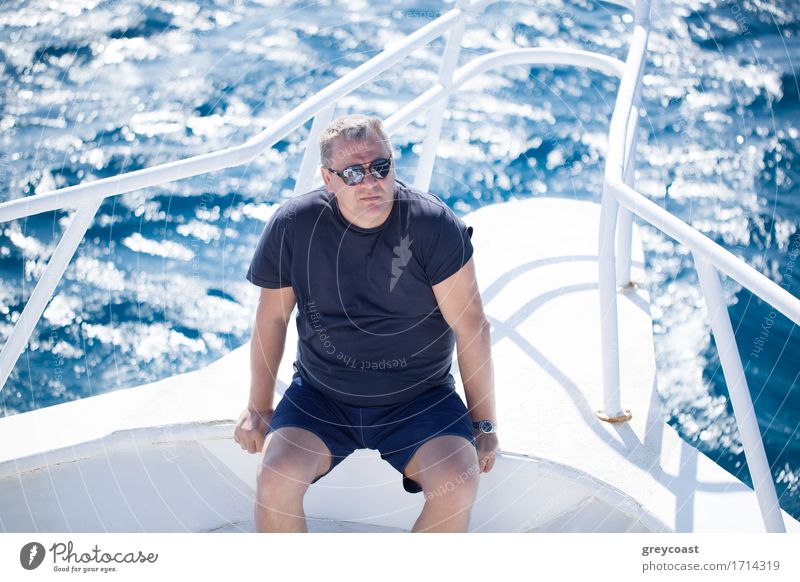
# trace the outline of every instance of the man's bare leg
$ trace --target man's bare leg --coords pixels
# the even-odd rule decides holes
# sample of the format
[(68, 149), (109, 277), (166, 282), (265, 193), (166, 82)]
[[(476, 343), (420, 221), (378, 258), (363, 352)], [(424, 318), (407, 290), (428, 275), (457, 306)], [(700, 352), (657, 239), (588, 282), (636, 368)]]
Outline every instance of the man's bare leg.
[(255, 517), (255, 528), (257, 532), (307, 532), (307, 525), (303, 508), (303, 498), (310, 484), (316, 477), (325, 473), (330, 466), (332, 458), (327, 447), (319, 437), (311, 432), (298, 427), (285, 427), (276, 430), (269, 435), (265, 441), (257, 478)]
[(471, 509), (477, 493), (479, 477), (479, 469), (476, 448), (462, 436), (446, 435), (432, 439), (421, 446), (415, 453), (406, 467), (406, 475), (421, 485), (426, 501), (423, 509), (411, 532), (463, 532), (467, 530)]

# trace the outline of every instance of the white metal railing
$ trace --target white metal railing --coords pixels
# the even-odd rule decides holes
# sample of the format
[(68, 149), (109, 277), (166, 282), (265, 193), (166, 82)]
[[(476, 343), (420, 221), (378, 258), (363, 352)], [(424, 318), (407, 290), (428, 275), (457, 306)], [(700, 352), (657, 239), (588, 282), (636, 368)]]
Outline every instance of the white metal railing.
[[(796, 323), (800, 324), (800, 300), (717, 244), (633, 189), (632, 164), (638, 118), (638, 100), (649, 32), (650, 0), (638, 0), (634, 13), (634, 30), (610, 125), (602, 202), (599, 248), (600, 292), (604, 372), (604, 404), (609, 415), (625, 416), (620, 404), (617, 314), (616, 296), (618, 272), (629, 273), (629, 269), (615, 264), (615, 242), (617, 213), (634, 213), (691, 249), (709, 314), (737, 424), (740, 430), (746, 458), (766, 530), (772, 532), (786, 532), (773, 480), (719, 280), (718, 269), (724, 272), (758, 295)], [(630, 263), (630, 246), (628, 242), (622, 262)], [(619, 220), (629, 229), (631, 221), (626, 215)], [(620, 233), (623, 240), (629, 240), (630, 233)]]
[[(427, 134), (418, 164), (415, 186), (428, 189), (448, 97), (471, 79), (490, 70), (512, 65), (565, 65), (592, 69), (621, 79), (609, 131), (599, 234), (599, 254), (604, 406), (609, 417), (625, 415), (620, 402), (617, 315), (617, 282), (630, 283), (630, 242), (634, 213), (692, 250), (710, 316), (733, 406), (762, 515), (767, 531), (785, 531), (771, 475), (718, 278), (720, 269), (800, 325), (800, 300), (714, 242), (633, 189), (635, 151), (640, 105), (639, 98), (649, 30), (649, 0), (605, 0), (634, 11), (634, 30), (626, 61), (584, 50), (531, 48), (487, 53), (456, 69), (466, 18), (497, 0), (473, 0), (449, 11), (320, 91), (245, 143), (219, 151), (0, 204), (0, 223), (60, 208), (78, 207), (0, 354), (0, 386), (1, 390), (104, 198), (248, 163), (258, 154), (314, 118), (307, 142), (311, 145), (333, 116), (337, 101), (440, 35), (448, 34), (437, 83), (384, 121), (390, 135), (411, 122), (422, 112), (427, 111)], [(294, 193), (302, 193), (312, 184), (319, 162), (318, 147), (306, 147)]]

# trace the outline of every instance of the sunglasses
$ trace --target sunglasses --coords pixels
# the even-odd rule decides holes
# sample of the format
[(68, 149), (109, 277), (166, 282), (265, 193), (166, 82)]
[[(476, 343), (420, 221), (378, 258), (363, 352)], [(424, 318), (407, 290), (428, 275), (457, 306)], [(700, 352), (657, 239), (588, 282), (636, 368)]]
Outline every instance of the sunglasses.
[(390, 170), (392, 160), (390, 156), (389, 158), (381, 158), (374, 160), (368, 164), (358, 164), (350, 166), (340, 172), (330, 168), (325, 168), (332, 173), (338, 176), (349, 186), (353, 186), (362, 182), (366, 175), (364, 166), (368, 166), (368, 170), (371, 175), (378, 180), (385, 179)]

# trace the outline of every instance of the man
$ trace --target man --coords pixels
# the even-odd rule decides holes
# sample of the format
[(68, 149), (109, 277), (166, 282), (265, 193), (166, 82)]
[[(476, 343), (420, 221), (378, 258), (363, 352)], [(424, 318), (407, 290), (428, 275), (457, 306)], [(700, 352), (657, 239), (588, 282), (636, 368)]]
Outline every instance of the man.
[[(489, 328), (478, 290), (472, 256), (471, 231), (438, 197), (412, 188), (396, 178), (391, 146), (379, 118), (354, 115), (335, 120), (319, 137), (321, 171), (325, 186), (293, 199), (279, 207), (264, 229), (246, 278), (262, 288), (252, 337), (250, 402), (238, 420), (234, 438), (247, 452), (263, 452), (257, 478), (256, 531), (307, 531), (302, 502), (309, 485), (325, 475), (355, 449), (372, 448), (401, 473), (406, 491), (425, 493), (426, 503), (412, 531), (466, 531), (480, 473), (492, 470), (498, 445)], [(294, 378), (277, 407), (273, 409), (274, 388), (289, 319), (297, 304), (298, 346)], [(468, 409), (455, 391), (453, 376), (449, 373), (454, 344), (457, 349)]]

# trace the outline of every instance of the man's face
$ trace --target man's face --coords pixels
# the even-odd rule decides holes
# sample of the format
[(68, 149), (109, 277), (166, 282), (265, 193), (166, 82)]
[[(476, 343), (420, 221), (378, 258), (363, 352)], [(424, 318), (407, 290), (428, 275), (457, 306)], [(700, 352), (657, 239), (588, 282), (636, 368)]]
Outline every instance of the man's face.
[(394, 195), (395, 178), (394, 160), (387, 176), (383, 179), (377, 179), (369, 171), (369, 163), (379, 158), (389, 158), (390, 152), (386, 144), (371, 136), (362, 141), (350, 141), (340, 138), (333, 142), (331, 168), (339, 172), (352, 165), (362, 164), (365, 171), (364, 179), (358, 184), (349, 187), (341, 177), (330, 172), (325, 168), (321, 168), (323, 179), (328, 190), (335, 194), (339, 208), (347, 220), (359, 227), (368, 228), (382, 224), (391, 211)]

